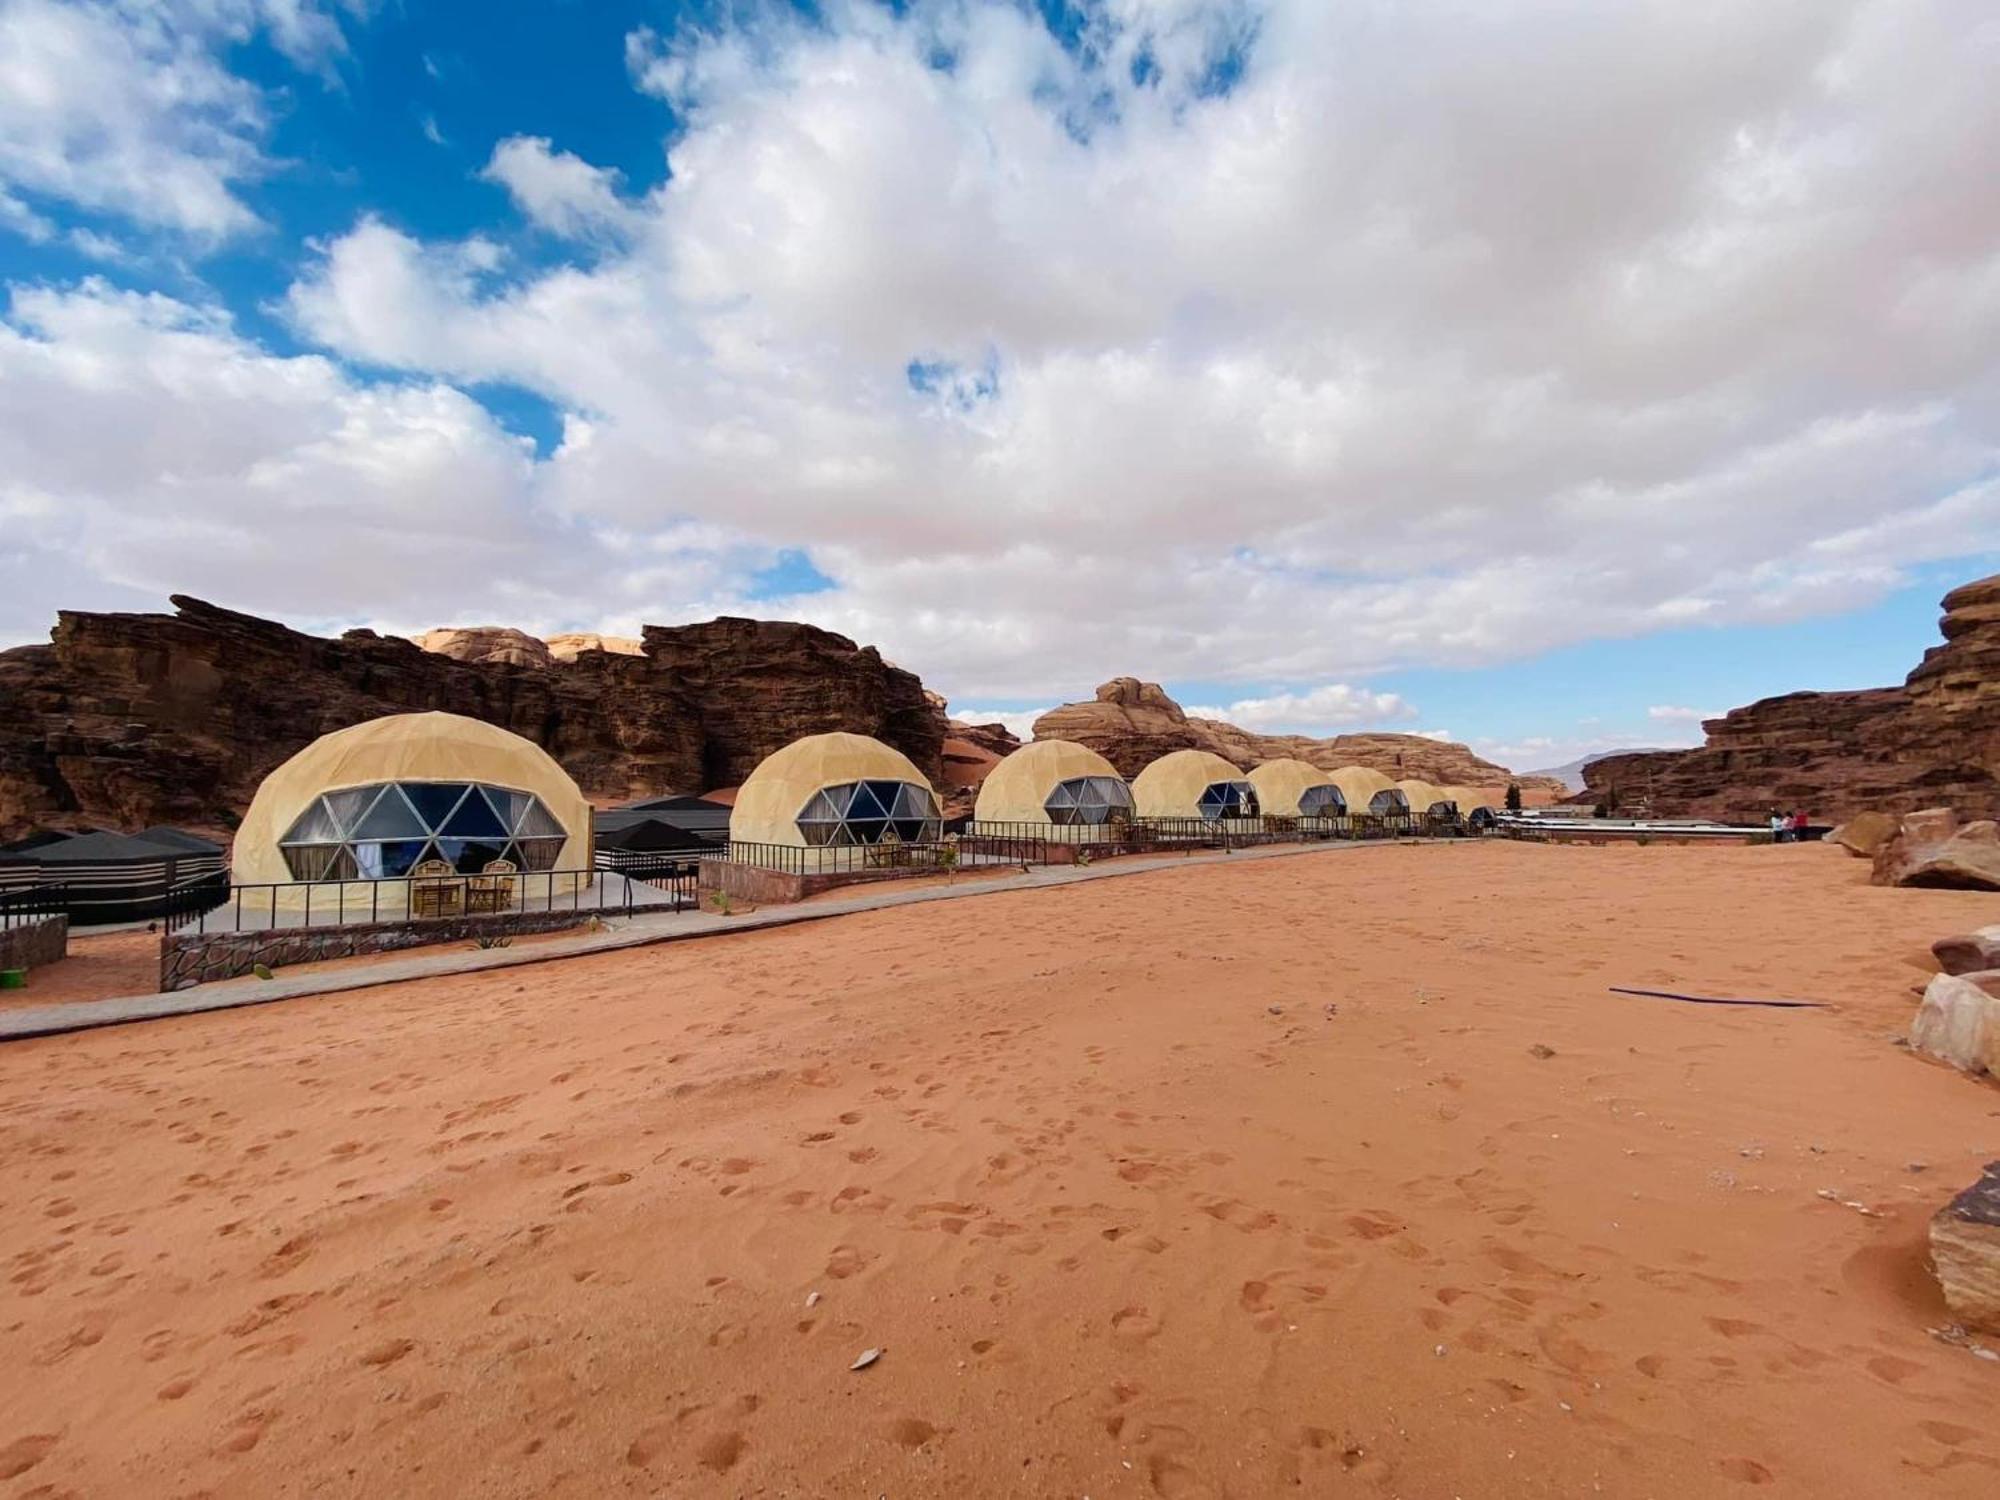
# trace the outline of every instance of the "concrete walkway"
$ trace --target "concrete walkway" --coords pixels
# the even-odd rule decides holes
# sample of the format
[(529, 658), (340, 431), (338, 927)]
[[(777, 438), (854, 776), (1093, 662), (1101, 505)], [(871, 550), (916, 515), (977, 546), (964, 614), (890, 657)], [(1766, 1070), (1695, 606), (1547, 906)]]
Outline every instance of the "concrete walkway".
[[(703, 910), (608, 920), (603, 930), (540, 944), (526, 950), (472, 948), (369, 963), (350, 972), (329, 971), (267, 980), (248, 978), (209, 984), (186, 990), (0, 1011), (0, 1042), (360, 989), (418, 979), (512, 968), (665, 943), (778, 928), (859, 913), (1010, 891), (1041, 889), (1218, 864), (1318, 856), (1392, 846), (1392, 840), (1269, 845), (1232, 852), (1124, 857), (1084, 867), (1048, 866), (999, 878), (961, 878), (947, 885), (906, 890), (899, 881), (867, 886), (842, 899), (768, 908), (727, 916)], [(1399, 842), (1457, 844), (1458, 840), (1404, 840)]]

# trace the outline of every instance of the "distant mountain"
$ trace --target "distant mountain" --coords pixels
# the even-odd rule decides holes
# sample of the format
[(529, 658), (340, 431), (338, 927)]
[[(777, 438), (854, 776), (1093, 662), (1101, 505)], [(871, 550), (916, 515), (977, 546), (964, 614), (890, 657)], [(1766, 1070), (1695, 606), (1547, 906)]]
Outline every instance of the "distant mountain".
[(1612, 755), (1663, 753), (1656, 747), (1635, 747), (1629, 750), (1604, 751), (1578, 758), (1560, 766), (1522, 773), (1522, 776), (1548, 778), (1560, 781), (1573, 793), (1584, 791), (1586, 784), (1582, 772), (1588, 765)]

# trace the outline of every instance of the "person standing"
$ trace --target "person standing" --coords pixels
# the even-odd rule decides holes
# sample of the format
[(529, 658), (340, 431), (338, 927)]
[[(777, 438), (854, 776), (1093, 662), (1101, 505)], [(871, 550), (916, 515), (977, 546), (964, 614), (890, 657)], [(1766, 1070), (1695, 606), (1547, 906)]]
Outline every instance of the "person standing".
[(1781, 843), (1785, 841), (1786, 822), (1780, 811), (1774, 808), (1770, 813), (1769, 825), (1773, 843)]

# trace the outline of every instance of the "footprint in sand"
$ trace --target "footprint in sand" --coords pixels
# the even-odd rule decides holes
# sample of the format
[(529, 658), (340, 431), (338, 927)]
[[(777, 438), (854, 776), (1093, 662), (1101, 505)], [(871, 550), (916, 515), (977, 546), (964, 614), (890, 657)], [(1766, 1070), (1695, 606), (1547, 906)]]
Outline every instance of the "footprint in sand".
[(887, 1434), (890, 1440), (902, 1448), (913, 1451), (924, 1447), (938, 1436), (938, 1430), (933, 1424), (918, 1418), (902, 1417), (889, 1424)]
[(17, 1438), (0, 1448), (0, 1480), (12, 1479), (29, 1471), (43, 1461), (59, 1442), (59, 1434), (29, 1434)]
[(1765, 1485), (1774, 1482), (1775, 1476), (1769, 1468), (1753, 1460), (1742, 1458), (1731, 1458), (1721, 1461), (1719, 1466), (1724, 1476), (1740, 1482), (1755, 1485)]
[(1163, 1327), (1161, 1321), (1141, 1305), (1133, 1304), (1125, 1307), (1114, 1313), (1110, 1321), (1113, 1333), (1122, 1338), (1138, 1342), (1147, 1341), (1157, 1336)]

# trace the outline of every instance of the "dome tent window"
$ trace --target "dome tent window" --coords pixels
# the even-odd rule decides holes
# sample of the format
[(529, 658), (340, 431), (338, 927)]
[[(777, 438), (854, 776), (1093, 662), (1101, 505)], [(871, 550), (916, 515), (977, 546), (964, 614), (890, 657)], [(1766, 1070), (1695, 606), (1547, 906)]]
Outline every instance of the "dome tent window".
[(941, 814), (931, 789), (906, 781), (866, 780), (826, 786), (814, 794), (797, 816), (797, 827), (806, 844), (816, 846), (935, 842), (942, 836)]
[(565, 842), (565, 831), (539, 798), (529, 793), (477, 783), (403, 781), (332, 790), (311, 801), (277, 843), (293, 878), (308, 881), (402, 877), (424, 861), (441, 859), (461, 874), (474, 874), (503, 858), (524, 870), (554, 870)]
[(1197, 801), (1197, 808), (1201, 817), (1210, 821), (1235, 818), (1253, 818), (1259, 816), (1259, 803), (1254, 787), (1247, 781), (1213, 782), (1204, 789)]
[(1299, 796), (1299, 814), (1305, 817), (1340, 817), (1346, 815), (1347, 809), (1344, 797), (1339, 787), (1329, 784), (1309, 788)]
[(1062, 781), (1053, 788), (1044, 804), (1050, 823), (1062, 826), (1100, 826), (1127, 823), (1133, 818), (1134, 805), (1130, 789), (1123, 779), (1116, 776), (1081, 776)]

